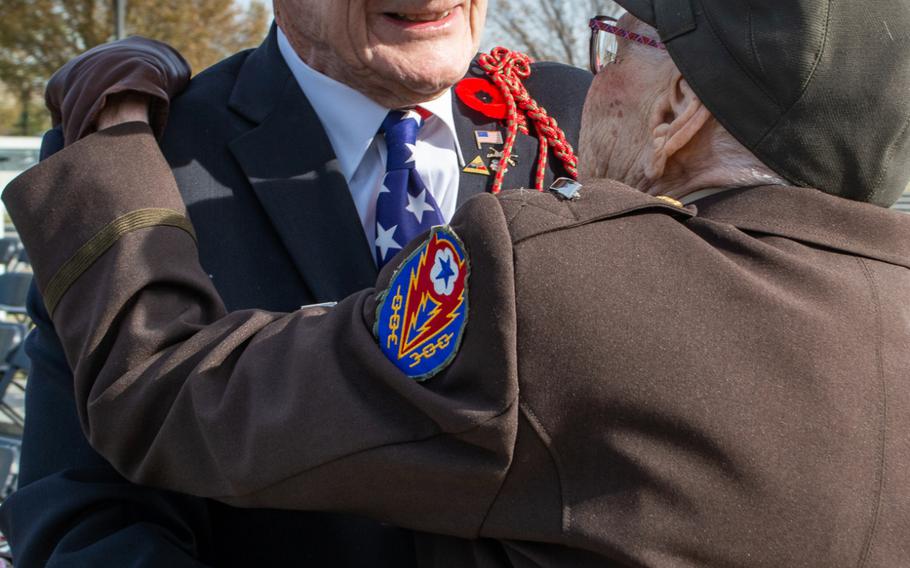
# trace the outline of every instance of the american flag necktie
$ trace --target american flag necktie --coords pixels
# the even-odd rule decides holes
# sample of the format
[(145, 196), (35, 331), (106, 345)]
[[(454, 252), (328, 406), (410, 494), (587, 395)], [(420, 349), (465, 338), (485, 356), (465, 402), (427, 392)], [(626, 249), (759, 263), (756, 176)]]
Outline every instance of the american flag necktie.
[(376, 238), (375, 242), (378, 265), (380, 269), (412, 239), (435, 226), (444, 224), (443, 217), (434, 198), (421, 179), (416, 169), (415, 159), (417, 135), (423, 121), (420, 113), (414, 110), (404, 111), (392, 110), (382, 124), (381, 131), (384, 135), (388, 151), (387, 165), (383, 185), (377, 198), (376, 217)]

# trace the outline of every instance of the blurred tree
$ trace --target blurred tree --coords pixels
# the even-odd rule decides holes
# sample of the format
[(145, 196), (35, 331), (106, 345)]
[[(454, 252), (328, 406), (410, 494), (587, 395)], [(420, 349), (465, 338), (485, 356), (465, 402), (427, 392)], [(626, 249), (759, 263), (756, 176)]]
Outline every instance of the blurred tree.
[(263, 0), (254, 0), (245, 8), (236, 0), (128, 0), (127, 33), (141, 35), (163, 41), (176, 47), (189, 62), (195, 72), (201, 71), (220, 60), (236, 52), (259, 44), (267, 31), (270, 15)]
[(16, 127), (17, 123), (21, 120), (21, 112), (17, 97), (12, 94), (0, 84), (0, 136), (8, 135), (16, 133), (18, 129)]
[(615, 15), (617, 8), (614, 2), (602, 0), (492, 0), (489, 9), (488, 35), (484, 44), (485, 48), (500, 45), (523, 51), (537, 60), (557, 61), (586, 68), (588, 64), (588, 41), (590, 34), (587, 21), (595, 15)]
[[(113, 37), (114, 29), (113, 2), (109, 0), (2, 0), (3, 8), (0, 20), (0, 81), (18, 102), (19, 108), (18, 124), (13, 126), (0, 124), (0, 130), (10, 130), (18, 135), (39, 133), (46, 125), (47, 117), (40, 100), (44, 83), (54, 71), (74, 56)], [(253, 0), (247, 4), (231, 0), (129, 0), (127, 10), (127, 33), (147, 36), (167, 42), (179, 49), (188, 60), (195, 71), (199, 71), (230, 54), (259, 43), (267, 30), (269, 14), (263, 0)]]

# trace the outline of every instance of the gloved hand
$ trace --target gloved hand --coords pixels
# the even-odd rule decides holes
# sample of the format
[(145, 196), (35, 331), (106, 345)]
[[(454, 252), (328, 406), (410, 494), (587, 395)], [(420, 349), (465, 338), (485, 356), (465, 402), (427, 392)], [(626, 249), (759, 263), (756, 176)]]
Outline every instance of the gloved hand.
[(170, 100), (185, 88), (192, 72), (185, 58), (167, 44), (138, 36), (133, 37), (97, 46), (68, 62), (51, 77), (45, 92), (46, 106), (50, 110), (54, 126), (62, 125), (65, 142), (68, 145), (95, 131), (99, 114), (106, 105), (110, 96), (125, 93), (144, 95), (150, 101), (149, 121), (157, 136), (161, 136), (166, 125)]

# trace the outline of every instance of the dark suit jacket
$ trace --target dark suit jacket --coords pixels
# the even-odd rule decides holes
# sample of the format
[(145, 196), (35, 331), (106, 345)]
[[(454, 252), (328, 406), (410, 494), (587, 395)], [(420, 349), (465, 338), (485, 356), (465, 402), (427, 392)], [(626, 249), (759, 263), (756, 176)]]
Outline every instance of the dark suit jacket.
[(131, 479), (248, 506), (279, 506), (354, 512), (442, 536), (418, 535), (418, 549), (439, 566), (762, 566), (890, 567), (910, 565), (910, 436), (910, 305), (910, 217), (803, 188), (767, 186), (729, 190), (684, 208), (612, 182), (595, 182), (574, 202), (531, 191), (476, 196), (451, 223), (467, 251), (469, 319), (460, 350), (447, 369), (427, 382), (416, 383), (385, 358), (372, 332), (377, 306), (395, 271), (395, 260), (378, 275), (377, 290), (358, 291), (331, 310), (227, 312), (196, 256), (192, 227), (147, 126), (126, 125), (92, 136), (14, 182), (4, 198), (33, 260), (39, 287), (56, 300), (52, 316), (74, 369), (81, 419), (92, 443)]
[[(301, 305), (340, 299), (373, 283), (377, 272), (350, 195), (323, 128), (277, 50), (274, 31), (258, 50), (241, 53), (200, 74), (174, 103), (162, 146), (198, 234), (201, 262), (229, 309), (293, 310)], [(72, 565), (196, 565), (196, 559), (216, 565), (284, 565), (290, 561), (317, 566), (408, 565), (412, 560), (409, 534), (353, 517), (265, 510), (242, 510), (127, 484), (85, 443), (75, 413), (71, 376), (48, 314), (36, 293), (30, 309), (39, 328), (28, 341), (34, 367), (29, 382), (28, 412), (20, 489), (1, 509), (0, 521), (13, 546), (17, 566)], [(591, 78), (589, 73), (555, 64), (537, 64), (527, 86), (534, 97), (556, 117), (573, 144), (577, 142), (580, 108)], [(461, 144), (467, 161), (479, 154), (474, 142), (474, 129), (494, 129), (497, 125), (456, 101), (455, 115)], [(507, 185), (531, 185), (537, 140), (521, 136), (515, 149), (522, 160), (506, 177)], [(462, 174), (459, 203), (489, 187), (492, 178)], [(565, 173), (552, 155), (549, 179)]]

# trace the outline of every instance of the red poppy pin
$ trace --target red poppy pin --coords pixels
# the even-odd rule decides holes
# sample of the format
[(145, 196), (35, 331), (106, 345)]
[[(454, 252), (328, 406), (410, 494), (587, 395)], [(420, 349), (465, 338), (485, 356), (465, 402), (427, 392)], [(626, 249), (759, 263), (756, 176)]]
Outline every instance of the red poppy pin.
[(506, 119), (508, 115), (508, 107), (504, 96), (494, 84), (484, 78), (465, 78), (455, 86), (455, 93), (462, 102), (472, 109), (477, 111), (490, 118), (498, 120)]

